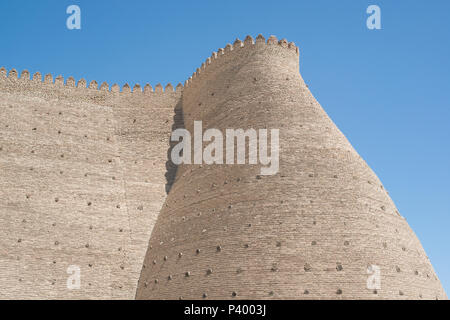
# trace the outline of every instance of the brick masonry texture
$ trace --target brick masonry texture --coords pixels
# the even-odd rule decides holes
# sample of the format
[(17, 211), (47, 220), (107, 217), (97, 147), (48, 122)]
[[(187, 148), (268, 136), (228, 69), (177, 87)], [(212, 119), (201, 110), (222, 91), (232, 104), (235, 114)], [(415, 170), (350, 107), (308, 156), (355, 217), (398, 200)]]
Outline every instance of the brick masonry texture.
[[(170, 132), (174, 117), (174, 109), (180, 98), (181, 92), (175, 92), (169, 86), (164, 93), (158, 85), (157, 92), (126, 92), (118, 93), (83, 87), (83, 81), (76, 87), (58, 83), (44, 83), (23, 78), (16, 79), (14, 71), (0, 79), (0, 275), (0, 298), (134, 298), (138, 278), (151, 230), (166, 196), (166, 166)], [(81, 290), (68, 290), (66, 285), (68, 265), (78, 265), (81, 270)]]
[[(102, 85), (79, 82), (46, 76), (43, 83), (39, 73), (31, 81), (26, 71), (19, 78), (16, 71), (0, 70), (0, 298), (183, 299), (447, 299), (446, 295), (418, 239), (398, 211), (376, 175), (356, 152), (311, 94), (299, 73), (299, 50), (293, 43), (271, 37), (267, 40), (260, 36), (229, 45), (215, 53), (181, 86), (135, 88)], [(172, 130), (183, 126), (193, 132), (193, 120), (203, 120), (203, 130), (210, 128), (276, 128), (280, 129), (280, 171), (274, 176), (260, 176), (260, 165), (173, 165), (168, 159), (171, 146), (169, 139)], [(68, 265), (81, 266), (81, 290), (67, 290)], [(367, 289), (368, 265), (378, 265), (381, 271), (381, 289)]]

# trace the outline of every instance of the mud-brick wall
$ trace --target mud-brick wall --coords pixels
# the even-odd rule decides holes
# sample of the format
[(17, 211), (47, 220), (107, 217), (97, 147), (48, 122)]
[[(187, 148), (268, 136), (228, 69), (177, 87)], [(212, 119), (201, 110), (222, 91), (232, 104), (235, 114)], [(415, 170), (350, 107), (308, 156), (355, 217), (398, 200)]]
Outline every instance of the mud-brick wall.
[[(175, 92), (170, 85), (165, 92), (158, 85), (155, 92), (146, 86), (144, 93), (138, 86), (132, 92), (126, 85), (120, 93), (117, 86), (110, 91), (103, 85), (99, 91), (95, 82), (88, 89), (82, 80), (76, 85), (71, 77), (65, 83), (60, 77), (53, 81), (49, 75), (42, 83), (38, 73), (32, 81), (25, 71), (19, 79), (14, 69), (7, 75), (3, 69), (0, 76), (0, 298), (43, 298), (133, 298), (148, 240), (157, 215), (166, 196), (167, 152), (174, 113), (181, 91)], [(67, 289), (67, 267), (77, 265), (81, 271), (81, 288), (71, 290)]]
[[(357, 153), (314, 98), (299, 73), (297, 46), (271, 36), (267, 41), (260, 35), (254, 40), (250, 37), (227, 46), (213, 55), (195, 74), (184, 89), (182, 100), (185, 127), (192, 131), (194, 121), (203, 120), (203, 128), (232, 129), (280, 129), (280, 169), (274, 176), (260, 176), (260, 165), (180, 165), (176, 180), (154, 227), (137, 291), (137, 299), (419, 299), (444, 299), (446, 295), (418, 239), (398, 211), (377, 176)], [(380, 269), (381, 288), (367, 287), (367, 267), (376, 264)]]

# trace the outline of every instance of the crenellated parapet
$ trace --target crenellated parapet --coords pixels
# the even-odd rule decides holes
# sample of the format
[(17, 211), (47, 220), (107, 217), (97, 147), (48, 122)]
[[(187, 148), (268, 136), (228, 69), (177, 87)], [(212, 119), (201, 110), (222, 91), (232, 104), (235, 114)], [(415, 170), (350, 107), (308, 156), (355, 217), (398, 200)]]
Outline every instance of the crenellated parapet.
[[(189, 87), (200, 77), (205, 73), (210, 72), (210, 70), (217, 66), (220, 66), (221, 62), (227, 61), (231, 61), (239, 55), (245, 54), (249, 54), (253, 51), (255, 52), (264, 50), (276, 53), (290, 54), (294, 61), (296, 61), (298, 66), (299, 49), (294, 42), (289, 42), (285, 39), (278, 40), (276, 36), (271, 36), (266, 40), (260, 33), (255, 40), (252, 36), (247, 35), (244, 41), (236, 39), (233, 44), (227, 44), (224, 48), (220, 48), (209, 57), (202, 64), (185, 82), (185, 87)], [(282, 51), (281, 49), (286, 49)]]
[(54, 78), (52, 74), (47, 74), (43, 77), (40, 72), (35, 72), (30, 78), (30, 72), (27, 70), (23, 70), (20, 74), (20, 78), (18, 75), (18, 71), (14, 68), (8, 71), (3, 66), (0, 70), (0, 79), (6, 79), (12, 81), (19, 81), (36, 85), (51, 86), (58, 88), (64, 87), (71, 88), (105, 91), (111, 93), (120, 93), (127, 94), (131, 93), (142, 94), (163, 93), (182, 92), (184, 86), (180, 83), (174, 88), (169, 82), (164, 88), (161, 84), (157, 84), (154, 91), (150, 84), (146, 84), (143, 89), (139, 84), (135, 84), (132, 89), (128, 83), (123, 84), (122, 89), (116, 83), (111, 86), (106, 82), (102, 82), (100, 86), (96, 79), (88, 83), (83, 77), (77, 81), (71, 76), (65, 80), (63, 76), (59, 75)]
[(20, 74), (20, 78), (18, 71), (14, 68), (9, 71), (4, 67), (0, 68), (0, 79), (5, 78), (14, 81), (31, 81), (35, 84), (52, 85), (59, 87), (63, 87), (104, 91), (112, 93), (120, 93), (127, 94), (134, 93), (141, 94), (182, 92), (184, 87), (188, 87), (193, 84), (195, 80), (202, 76), (205, 72), (213, 71), (214, 67), (219, 65), (225, 60), (232, 60), (237, 55), (246, 52), (261, 50), (271, 50), (275, 52), (278, 50), (283, 49), (298, 61), (299, 49), (294, 42), (289, 42), (285, 39), (278, 40), (276, 36), (271, 36), (266, 40), (260, 33), (255, 39), (248, 34), (243, 41), (237, 39), (231, 44), (227, 44), (224, 48), (220, 48), (209, 57), (196, 70), (183, 84), (179, 82), (175, 89), (170, 82), (165, 87), (159, 83), (153, 88), (150, 84), (146, 84), (143, 88), (140, 84), (135, 84), (133, 87), (126, 83), (121, 87), (115, 83), (110, 86), (107, 82), (102, 82), (100, 86), (96, 79), (89, 82), (82, 78), (77, 81), (71, 76), (66, 79), (61, 75), (55, 77), (51, 74), (47, 74), (43, 77), (40, 72), (35, 72), (32, 76), (28, 70), (23, 70)]

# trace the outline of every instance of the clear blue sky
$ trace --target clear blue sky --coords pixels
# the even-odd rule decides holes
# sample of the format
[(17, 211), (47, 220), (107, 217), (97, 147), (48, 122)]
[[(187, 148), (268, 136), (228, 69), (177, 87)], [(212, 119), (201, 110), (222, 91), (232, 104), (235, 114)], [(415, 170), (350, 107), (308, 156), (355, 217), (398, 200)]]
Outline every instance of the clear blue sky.
[[(133, 1), (67, 0), (39, 1), (12, 0), (0, 2), (0, 66), (33, 72), (59, 74), (110, 83), (150, 84), (183, 82), (214, 51), (239, 37), (242, 41), (248, 33), (254, 37), (261, 32), (266, 38), (272, 34), (295, 42), (301, 49), (300, 65), (301, 72), (311, 91), (357, 150), (380, 177), (398, 207), (420, 239), (449, 295), (450, 293), (450, 255), (447, 247), (450, 243), (450, 36), (450, 1), (364, 0), (227, 1)], [(366, 8), (371, 4), (380, 5), (383, 30), (370, 31), (366, 27)], [(71, 4), (80, 5), (82, 12), (82, 30), (66, 29), (66, 7)]]

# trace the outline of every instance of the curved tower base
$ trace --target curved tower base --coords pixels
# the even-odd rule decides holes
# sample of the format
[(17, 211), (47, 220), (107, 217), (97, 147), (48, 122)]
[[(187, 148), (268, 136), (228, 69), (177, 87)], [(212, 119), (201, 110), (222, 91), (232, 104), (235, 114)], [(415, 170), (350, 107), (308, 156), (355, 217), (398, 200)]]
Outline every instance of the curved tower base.
[(216, 128), (224, 132), (226, 128), (280, 129), (280, 168), (276, 175), (260, 176), (260, 165), (179, 165), (175, 182), (154, 227), (138, 285), (136, 299), (421, 299), (443, 299), (446, 295), (418, 239), (398, 211), (378, 178), (354, 149), (313, 97), (299, 74), (298, 49), (291, 43), (271, 37), (267, 42), (260, 35), (255, 42), (248, 36), (244, 43), (239, 41), (214, 54), (186, 85), (181, 100), (186, 129), (193, 133), (193, 121), (203, 121), (203, 129)]

